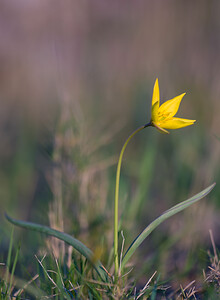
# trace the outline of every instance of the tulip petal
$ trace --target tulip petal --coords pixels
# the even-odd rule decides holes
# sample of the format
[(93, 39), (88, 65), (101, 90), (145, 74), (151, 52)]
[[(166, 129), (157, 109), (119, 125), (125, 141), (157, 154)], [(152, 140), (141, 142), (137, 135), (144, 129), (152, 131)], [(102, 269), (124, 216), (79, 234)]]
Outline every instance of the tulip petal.
[(159, 105), (159, 101), (157, 101), (157, 103), (156, 101), (152, 107), (151, 116), (151, 121), (156, 122), (158, 121), (158, 113)]
[(168, 129), (177, 129), (192, 125), (193, 125), (196, 120), (185, 119), (181, 118), (172, 118), (172, 119), (162, 122), (159, 124), (158, 125), (163, 128)]
[(169, 114), (169, 117), (173, 117), (177, 112), (179, 108), (180, 103), (183, 97), (186, 93), (184, 93), (172, 99), (167, 101), (160, 106), (158, 113), (161, 114)]
[(152, 107), (157, 101), (159, 105), (160, 101), (160, 96), (159, 87), (158, 78), (157, 78), (154, 85), (152, 99)]
[(169, 132), (163, 128), (157, 125), (156, 123), (152, 122), (152, 126), (153, 126), (158, 129), (161, 133), (169, 134)]

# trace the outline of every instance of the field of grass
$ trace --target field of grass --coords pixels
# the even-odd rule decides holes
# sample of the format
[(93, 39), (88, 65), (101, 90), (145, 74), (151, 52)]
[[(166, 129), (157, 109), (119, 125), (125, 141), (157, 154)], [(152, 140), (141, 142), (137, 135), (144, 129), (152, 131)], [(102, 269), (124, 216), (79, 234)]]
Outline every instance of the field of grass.
[[(94, 7), (86, 1), (78, 4), (55, 4), (52, 12), (49, 4), (32, 4), (19, 7), (2, 2), (0, 6), (5, 41), (0, 50), (0, 60), (2, 65), (0, 91), (2, 100), (0, 114), (0, 213), (0, 299), (218, 299), (220, 295), (220, 236), (219, 232), (220, 196), (220, 146), (219, 115), (220, 41), (218, 35), (220, 23), (217, 11), (220, 6), (216, 0), (212, 5), (202, 0), (199, 5), (189, 3), (160, 0), (156, 3), (136, 4), (128, 3), (126, 9), (120, 4), (95, 1)], [(149, 127), (136, 134), (129, 143), (124, 153), (120, 177), (118, 216), (119, 223), (117, 228), (119, 269), (116, 265), (115, 254), (114, 217), (116, 169), (121, 149), (128, 136), (151, 119), (152, 94), (154, 83), (158, 76), (162, 102), (186, 92), (176, 116), (196, 120), (195, 124), (182, 129), (170, 130), (170, 135), (161, 133), (154, 127)], [(136, 237), (152, 222), (170, 208), (210, 187), (215, 182), (215, 187), (194, 199), (190, 206), (167, 219), (154, 230), (140, 245), (123, 266), (123, 257)], [(5, 213), (13, 220), (8, 221)]]

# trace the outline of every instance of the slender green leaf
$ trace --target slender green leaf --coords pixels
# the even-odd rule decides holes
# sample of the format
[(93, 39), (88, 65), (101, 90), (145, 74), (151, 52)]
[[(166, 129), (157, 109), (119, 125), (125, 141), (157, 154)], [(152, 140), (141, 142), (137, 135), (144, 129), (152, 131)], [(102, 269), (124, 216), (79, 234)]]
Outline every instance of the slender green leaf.
[(6, 214), (5, 215), (8, 221), (17, 226), (43, 233), (47, 235), (55, 237), (65, 242), (70, 245), (74, 248), (88, 260), (93, 265), (100, 277), (104, 280), (106, 280), (107, 275), (100, 261), (96, 261), (94, 265), (94, 256), (92, 251), (88, 248), (81, 242), (75, 238), (67, 234), (43, 225), (13, 219)]
[(215, 184), (214, 182), (213, 184), (191, 198), (180, 203), (176, 205), (170, 209), (166, 211), (160, 216), (147, 226), (135, 239), (131, 244), (125, 254), (122, 261), (122, 268), (123, 268), (135, 251), (151, 232), (164, 221), (174, 215), (183, 210), (204, 197), (214, 188)]

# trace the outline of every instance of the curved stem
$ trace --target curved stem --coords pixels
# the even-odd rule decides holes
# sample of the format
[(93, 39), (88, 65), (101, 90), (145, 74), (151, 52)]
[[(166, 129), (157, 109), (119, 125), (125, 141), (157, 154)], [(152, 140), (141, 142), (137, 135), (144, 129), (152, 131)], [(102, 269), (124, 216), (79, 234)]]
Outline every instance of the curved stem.
[(114, 253), (115, 273), (115, 278), (117, 278), (118, 274), (119, 265), (118, 254), (118, 207), (119, 191), (119, 187), (120, 173), (123, 155), (127, 145), (134, 135), (145, 128), (149, 126), (151, 126), (151, 122), (144, 125), (135, 130), (128, 138), (125, 142), (120, 153), (119, 159), (118, 161), (116, 177), (115, 192), (115, 198), (114, 217)]

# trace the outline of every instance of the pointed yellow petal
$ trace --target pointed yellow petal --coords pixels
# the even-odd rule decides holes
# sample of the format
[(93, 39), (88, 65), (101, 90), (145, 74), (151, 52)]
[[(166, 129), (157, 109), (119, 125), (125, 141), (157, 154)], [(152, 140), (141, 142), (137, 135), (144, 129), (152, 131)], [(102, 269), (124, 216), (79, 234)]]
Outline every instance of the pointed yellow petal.
[(169, 117), (173, 117), (177, 112), (179, 108), (180, 103), (183, 97), (186, 93), (184, 93), (172, 99), (167, 101), (161, 105), (158, 112), (161, 114), (169, 114)]
[(191, 125), (193, 125), (196, 120), (185, 119), (181, 118), (172, 118), (172, 119), (162, 122), (161, 122), (159, 126), (166, 129), (177, 129)]
[(154, 85), (152, 99), (152, 106), (158, 101), (159, 104), (160, 102), (160, 96), (159, 87), (158, 78), (157, 78)]
[(157, 103), (156, 101), (152, 107), (151, 116), (151, 121), (153, 122), (157, 122), (158, 120), (158, 113), (159, 105), (159, 101), (157, 101)]
[(156, 124), (157, 123), (152, 122), (152, 126), (153, 126), (158, 129), (161, 133), (169, 134), (169, 132)]

